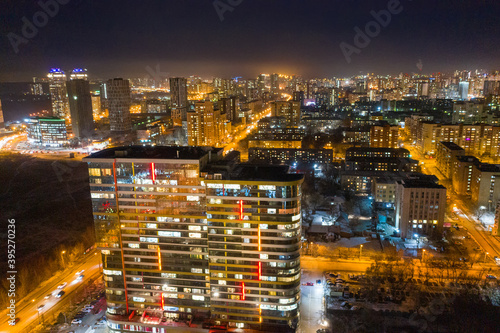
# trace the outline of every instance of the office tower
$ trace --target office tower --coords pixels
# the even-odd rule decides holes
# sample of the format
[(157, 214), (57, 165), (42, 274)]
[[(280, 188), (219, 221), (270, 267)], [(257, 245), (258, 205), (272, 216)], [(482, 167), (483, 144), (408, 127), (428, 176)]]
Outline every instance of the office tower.
[(469, 82), (460, 82), (459, 85), (459, 99), (464, 100), (468, 100), (469, 90)]
[(284, 117), (288, 124), (288, 126), (294, 127), (298, 127), (300, 123), (301, 119), (301, 115), (300, 102), (291, 100), (292, 101), (278, 101), (271, 103), (271, 117)]
[(287, 167), (260, 167), (248, 165), (235, 165), (221, 160), (222, 149), (191, 147), (149, 147), (133, 146), (103, 150), (85, 158), (88, 165), (97, 247), (101, 250), (107, 301), (107, 321), (111, 328), (120, 332), (143, 331), (165, 333), (172, 328), (161, 320), (167, 317), (188, 320), (194, 316), (201, 318), (210, 316), (216, 325), (226, 325), (230, 328), (256, 329), (286, 332), (295, 329), (299, 319), (301, 210), (300, 206), (302, 175), (287, 174)]
[(131, 131), (131, 124), (130, 109), (131, 101), (129, 81), (121, 78), (109, 79), (106, 84), (107, 102), (109, 113), (110, 130), (113, 132), (122, 133), (126, 133)]
[(88, 80), (88, 78), (87, 69), (77, 68), (75, 68), (70, 75), (70, 79), (73, 80), (77, 79)]
[(396, 188), (395, 206), (396, 208), (396, 228), (400, 229), (401, 234), (401, 238), (412, 238), (423, 236), (431, 236), (440, 237), (442, 231), (444, 220), (444, 216), (446, 209), (446, 188), (431, 181), (427, 180), (423, 180), (405, 179), (398, 182)]
[(181, 121), (185, 121), (187, 118), (187, 109), (188, 105), (187, 92), (187, 82), (186, 78), (177, 77), (169, 78), (170, 88), (171, 103), (172, 113), (172, 118), (178, 119)]
[(0, 129), (5, 127), (5, 123), (3, 113), (1, 101), (0, 99)]
[(32, 117), (28, 119), (27, 137), (29, 142), (35, 145), (49, 147), (60, 147), (67, 144), (67, 136), (65, 118), (49, 117)]
[(67, 93), (66, 82), (66, 75), (61, 69), (57, 68), (52, 68), (47, 76), (49, 80), (49, 87), (51, 98), (52, 108), (52, 112), (54, 116), (62, 118), (69, 118), (69, 105)]
[(277, 99), (280, 97), (279, 80), (279, 75), (275, 73), (270, 75), (270, 88), (271, 96), (273, 99)]
[(72, 130), (75, 137), (78, 138), (89, 138), (93, 136), (94, 129), (92, 103), (89, 82), (82, 79), (73, 79), (67, 82), (67, 86), (70, 109)]
[(191, 146), (220, 146), (225, 138), (225, 127), (226, 119), (224, 114), (223, 116), (219, 110), (214, 110), (214, 103), (209, 101), (204, 101), (195, 103), (195, 111), (188, 111), (188, 118), (187, 122), (188, 128), (188, 144)]
[(371, 126), (370, 137), (370, 147), (377, 148), (398, 148), (399, 132), (399, 126), (383, 125), (375, 125)]

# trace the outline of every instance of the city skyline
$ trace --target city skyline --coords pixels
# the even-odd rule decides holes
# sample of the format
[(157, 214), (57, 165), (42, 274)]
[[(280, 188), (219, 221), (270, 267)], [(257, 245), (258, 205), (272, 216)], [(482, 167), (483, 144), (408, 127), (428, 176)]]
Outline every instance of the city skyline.
[[(234, 1), (232, 7), (225, 1), (203, 2), (191, 1), (187, 4), (152, 2), (138, 7), (122, 0), (118, 8), (115, 2), (91, 4), (82, 1), (60, 1), (57, 12), (35, 27), (37, 33), (23, 34), (24, 21), (34, 22), (32, 18), (41, 19), (36, 14), (44, 10), (37, 4), (6, 2), (0, 16), (3, 22), (0, 55), (4, 60), (0, 66), (0, 81), (17, 81), (30, 80), (33, 74), (58, 65), (68, 69), (83, 63), (95, 73), (102, 73), (102, 78), (148, 76), (148, 68), (159, 68), (170, 76), (188, 76), (196, 73), (203, 76), (253, 76), (261, 72), (284, 72), (311, 77), (348, 76), (361, 72), (412, 73), (429, 73), (466, 68), (482, 68), (488, 72), (499, 67), (497, 45), (499, 41), (498, 26), (494, 24), (495, 13), (500, 12), (500, 6), (492, 1), (461, 3), (390, 1), (343, 3), (322, 1), (308, 5), (300, 1), (271, 3)], [(368, 26), (368, 41), (362, 38), (356, 42), (357, 26), (364, 32)], [(358, 49), (347, 57), (345, 53), (346, 45)], [(394, 8), (389, 18), (381, 12)]]

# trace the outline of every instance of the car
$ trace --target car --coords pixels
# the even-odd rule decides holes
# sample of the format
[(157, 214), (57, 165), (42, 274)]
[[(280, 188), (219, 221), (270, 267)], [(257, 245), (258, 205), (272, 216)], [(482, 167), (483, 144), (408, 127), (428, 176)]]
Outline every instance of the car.
[(40, 304), (37, 308), (38, 312), (39, 311), (44, 308), (45, 304)]
[(66, 293), (64, 292), (66, 291), (62, 290), (54, 297), (59, 298), (60, 298)]
[(475, 246), (474, 251), (481, 251), (481, 247), (476, 247)]
[(61, 289), (62, 289), (68, 284), (65, 282), (63, 283), (56, 288)]
[(317, 281), (316, 279), (316, 284), (321, 284), (321, 280), (319, 278)]
[(75, 325), (83, 323), (82, 322), (82, 320), (77, 318), (76, 318), (72, 320), (71, 324)]
[(83, 274), (82, 274), (78, 276), (77, 281), (79, 281), (83, 280), (84, 276)]
[(52, 295), (52, 294), (47, 294), (44, 298), (44, 299), (48, 299), (53, 296)]
[(486, 278), (489, 279), (497, 279), (497, 277), (493, 275), (486, 275)]
[(315, 284), (312, 282), (308, 282), (307, 281), (306, 286), (312, 286)]
[(75, 275), (80, 275), (85, 271), (83, 269), (75, 273)]
[(18, 318), (17, 316), (14, 320), (14, 324), (17, 324), (20, 320), (19, 316)]

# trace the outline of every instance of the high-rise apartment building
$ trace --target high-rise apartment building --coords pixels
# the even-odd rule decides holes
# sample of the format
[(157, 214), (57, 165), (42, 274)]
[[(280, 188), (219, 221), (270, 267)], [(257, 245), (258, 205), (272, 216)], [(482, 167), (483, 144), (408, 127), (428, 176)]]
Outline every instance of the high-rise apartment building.
[(371, 126), (370, 137), (370, 147), (377, 148), (398, 148), (399, 132), (399, 126), (383, 125), (375, 125)]
[(49, 87), (51, 98), (52, 110), (52, 114), (57, 117), (64, 118), (69, 118), (70, 115), (66, 84), (66, 75), (61, 69), (57, 68), (52, 68), (47, 76), (49, 80)]
[(298, 127), (301, 119), (301, 115), (300, 102), (291, 100), (292, 101), (278, 101), (271, 103), (271, 117), (284, 117), (288, 124), (288, 126)]
[(302, 175), (288, 174), (285, 166), (232, 165), (221, 159), (222, 149), (191, 147), (149, 147), (133, 146), (103, 150), (85, 158), (88, 167), (97, 244), (102, 253), (103, 271), (106, 288), (108, 324), (113, 332), (131, 332), (142, 331), (164, 333), (171, 329), (162, 319), (167, 318), (191, 319), (211, 318), (213, 324), (236, 328), (285, 332), (294, 330), (299, 320), (301, 211), (300, 206)]
[(469, 90), (469, 86), (470, 86), (469, 82), (464, 81), (459, 83), (459, 98), (462, 100), (468, 100)]
[(72, 130), (75, 137), (80, 138), (88, 138), (92, 137), (94, 130), (92, 103), (89, 82), (83, 79), (73, 79), (67, 82), (67, 86), (70, 110)]
[(129, 81), (121, 78), (115, 78), (107, 81), (106, 85), (107, 105), (109, 112), (110, 131), (118, 133), (127, 133), (131, 131), (131, 122), (130, 109), (131, 101)]
[(172, 118), (178, 121), (185, 121), (187, 118), (188, 98), (187, 89), (187, 79), (179, 77), (173, 77), (169, 78), (170, 90), (171, 102), (172, 114)]
[(479, 208), (483, 207), (489, 211), (494, 211), (496, 204), (500, 198), (500, 167), (496, 165), (482, 163), (474, 165), (472, 170), (471, 191), (471, 198), (472, 204)]
[(471, 195), (472, 187), (472, 174), (474, 166), (480, 164), (480, 161), (476, 157), (472, 156), (456, 156), (452, 163), (452, 185), (455, 192), (459, 195)]
[(396, 188), (395, 204), (396, 210), (396, 228), (400, 229), (401, 234), (401, 238), (414, 238), (415, 235), (422, 236), (431, 236), (438, 237), (441, 235), (444, 221), (444, 217), (446, 209), (446, 188), (431, 181), (425, 180), (419, 180), (407, 179), (398, 181)]
[(441, 172), (443, 174), (449, 179), (453, 176), (453, 163), (456, 157), (465, 155), (465, 150), (456, 144), (452, 142), (445, 142), (441, 141), (437, 144), (436, 157), (436, 161), (437, 167)]
[(220, 146), (225, 139), (226, 127), (227, 121), (225, 115), (221, 114), (220, 110), (214, 109), (214, 102), (208, 101), (204, 101), (195, 103), (195, 110), (188, 112), (188, 117), (187, 121), (188, 129), (188, 144), (192, 146)]

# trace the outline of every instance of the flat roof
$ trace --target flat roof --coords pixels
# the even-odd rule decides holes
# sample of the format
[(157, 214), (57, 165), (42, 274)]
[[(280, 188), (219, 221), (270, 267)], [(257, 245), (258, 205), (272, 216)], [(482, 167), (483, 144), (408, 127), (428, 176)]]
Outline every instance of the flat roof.
[(463, 151), (464, 149), (455, 143), (453, 142), (444, 141), (440, 141), (439, 143), (447, 148), (447, 149), (455, 151)]
[(442, 189), (446, 189), (444, 186), (430, 180), (422, 179), (405, 179), (399, 182), (399, 183), (403, 185), (403, 187), (408, 188), (427, 188)]
[(125, 146), (112, 148), (99, 151), (88, 156), (86, 159), (105, 159), (120, 158), (143, 159), (170, 159), (193, 160), (199, 160), (210, 151), (216, 154), (223, 148), (203, 147), (191, 147), (159, 146)]
[(267, 165), (245, 164), (239, 164), (230, 172), (229, 176), (229, 180), (236, 180), (259, 181), (281, 181), (285, 182), (292, 181), (298, 181), (305, 177), (301, 174), (292, 174), (288, 173), (289, 167), (285, 165)]

